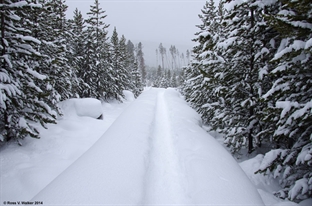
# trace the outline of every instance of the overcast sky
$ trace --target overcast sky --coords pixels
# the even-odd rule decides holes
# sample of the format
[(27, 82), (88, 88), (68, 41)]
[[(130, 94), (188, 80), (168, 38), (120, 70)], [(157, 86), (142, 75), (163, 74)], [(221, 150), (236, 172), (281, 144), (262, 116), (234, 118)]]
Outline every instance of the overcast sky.
[[(179, 50), (181, 52), (185, 53), (186, 49), (192, 49), (194, 42), (190, 41), (194, 38), (194, 33), (198, 31), (195, 25), (200, 24), (200, 21), (198, 17), (206, 1), (204, 0), (99, 0), (101, 8), (106, 11), (106, 23), (110, 24), (109, 33), (110, 37), (115, 26), (120, 37), (122, 34), (134, 43), (142, 42), (143, 43), (146, 62), (150, 65), (156, 63), (156, 50), (161, 42), (168, 50), (171, 45), (175, 45)], [(90, 5), (94, 5), (94, 0), (65, 0), (68, 6), (68, 17), (72, 17), (76, 6), (83, 14), (85, 18), (87, 13), (90, 9)]]

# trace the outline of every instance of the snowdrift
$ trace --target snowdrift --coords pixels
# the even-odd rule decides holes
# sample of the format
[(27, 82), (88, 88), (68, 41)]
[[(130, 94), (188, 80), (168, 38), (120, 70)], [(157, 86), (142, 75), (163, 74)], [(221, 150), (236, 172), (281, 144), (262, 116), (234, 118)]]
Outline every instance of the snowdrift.
[(65, 100), (59, 103), (58, 102), (58, 106), (61, 110), (65, 118), (67, 118), (79, 116), (85, 116), (94, 118), (98, 119), (102, 119), (103, 117), (102, 110), (103, 112), (101, 101), (98, 100), (93, 98), (73, 98), (71, 99)]
[(47, 205), (93, 205), (97, 204), (101, 205), (134, 204), (146, 205), (155, 204), (180, 204), (229, 205), (264, 205), (259, 194), (242, 170), (229, 153), (212, 137), (199, 126), (200, 118), (198, 114), (188, 106), (179, 93), (172, 89), (151, 89), (146, 91), (126, 109), (99, 140), (84, 154), (37, 195), (32, 199), (42, 201)]

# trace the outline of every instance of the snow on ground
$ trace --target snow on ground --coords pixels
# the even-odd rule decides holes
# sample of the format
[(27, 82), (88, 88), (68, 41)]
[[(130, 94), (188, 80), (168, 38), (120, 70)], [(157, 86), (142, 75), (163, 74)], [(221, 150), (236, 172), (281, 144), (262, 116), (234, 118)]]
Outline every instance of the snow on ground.
[[(187, 105), (179, 93), (172, 89), (161, 89), (147, 88), (141, 96), (133, 102), (134, 98), (130, 92), (125, 92), (126, 98), (125, 103), (112, 102), (102, 104), (104, 120), (99, 120), (89, 117), (70, 114), (62, 117), (57, 125), (49, 125), (48, 130), (42, 130), (42, 140), (27, 138), (22, 147), (13, 143), (1, 148), (1, 185), (0, 202), (7, 201), (25, 201), (30, 200), (43, 201), (44, 205), (53, 204), (78, 204), (82, 205), (99, 204), (138, 204), (142, 205), (169, 204), (197, 205), (201, 204), (210, 205), (263, 205), (260, 194), (266, 206), (296, 205), (295, 203), (287, 202), (274, 197), (271, 193), (278, 189), (278, 184), (268, 177), (254, 173), (260, 165), (262, 156), (258, 156), (252, 159), (242, 162), (239, 167), (230, 154), (211, 136), (202, 129), (199, 115)], [(312, 205), (309, 200), (299, 205)], [(86, 105), (95, 104), (96, 101), (90, 100)], [(98, 112), (98, 109), (91, 108)]]
[[(266, 205), (267, 206), (294, 206), (298, 205), (298, 204), (278, 198), (273, 195), (274, 192), (280, 190), (281, 188), (276, 179), (273, 179), (271, 175), (255, 174), (255, 173), (259, 168), (263, 159), (263, 155), (260, 154), (255, 157), (248, 160), (246, 160), (240, 163), (240, 165), (247, 175), (253, 184), (254, 184)], [(305, 206), (309, 206), (311, 205), (307, 205)]]
[(217, 141), (200, 127), (200, 116), (188, 106), (178, 92), (173, 89), (151, 89), (146, 91), (122, 113), (105, 133), (92, 147), (32, 199), (42, 201), (46, 204), (99, 204), (103, 205), (130, 204), (148, 205), (173, 204), (179, 205), (184, 204), (196, 205), (200, 204), (219, 205), (264, 205), (256, 189), (232, 157)]
[(62, 112), (63, 118), (68, 118), (74, 116), (74, 117), (79, 116), (83, 117), (84, 116), (100, 119), (102, 118), (103, 112), (101, 101), (93, 98), (86, 98), (80, 99), (76, 98), (72, 98), (58, 103), (58, 107), (60, 107)]
[[(1, 158), (0, 167), (0, 205), (5, 201), (26, 201), (32, 198), (41, 190), (92, 146), (102, 135), (113, 122), (120, 114), (133, 100), (133, 95), (125, 90), (126, 98), (124, 103), (113, 102), (102, 104), (102, 111), (104, 115), (103, 120), (98, 120), (90, 117), (74, 115), (71, 110), (73, 108), (64, 109), (65, 115), (59, 119), (57, 125), (52, 124), (48, 125), (48, 130), (43, 129), (40, 131), (42, 135), (41, 139), (26, 138), (23, 142), (23, 147), (19, 146), (15, 143), (10, 143), (0, 149)], [(90, 104), (93, 106), (98, 104), (97, 100), (83, 100), (82, 104), (87, 105), (86, 110), (98, 111), (98, 109), (90, 108)]]

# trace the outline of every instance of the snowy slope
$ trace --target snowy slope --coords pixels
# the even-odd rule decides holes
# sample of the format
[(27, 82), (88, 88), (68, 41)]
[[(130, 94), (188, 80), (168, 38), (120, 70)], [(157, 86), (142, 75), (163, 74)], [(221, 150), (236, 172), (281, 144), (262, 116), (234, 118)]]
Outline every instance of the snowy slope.
[(151, 89), (146, 91), (126, 109), (106, 132), (90, 149), (38, 194), (32, 199), (42, 201), (46, 204), (78, 204), (82, 205), (101, 204), (177, 204), (242, 205), (264, 205), (257, 191), (245, 174), (227, 151), (212, 137), (207, 134), (200, 126), (200, 117), (185, 102), (174, 89)]
[[(26, 138), (23, 142), (22, 147), (13, 142), (1, 148), (0, 149), (0, 187), (0, 206), (5, 201), (26, 201), (32, 198), (61, 173), (91, 147), (104, 133), (125, 108), (133, 101), (133, 95), (126, 91), (124, 92), (127, 98), (122, 104), (118, 102), (103, 103), (101, 112), (105, 115), (103, 120), (99, 120), (89, 117), (81, 117), (73, 113), (72, 108), (63, 108), (65, 113), (58, 121), (58, 125), (49, 124), (47, 130), (43, 129), (40, 131), (41, 135), (41, 139)], [(90, 110), (98, 111), (90, 107), (89, 100), (86, 108), (90, 117)], [(97, 102), (92, 100), (90, 105), (94, 106), (92, 102)], [(82, 109), (82, 104), (79, 108)]]

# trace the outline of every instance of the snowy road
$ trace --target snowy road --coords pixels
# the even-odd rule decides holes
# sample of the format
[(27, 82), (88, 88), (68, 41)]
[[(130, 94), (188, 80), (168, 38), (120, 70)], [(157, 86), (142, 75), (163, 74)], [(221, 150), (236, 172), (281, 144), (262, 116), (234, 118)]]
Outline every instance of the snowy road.
[(188, 197), (187, 198), (185, 179), (184, 173), (179, 163), (177, 148), (175, 148), (174, 136), (171, 130), (171, 121), (165, 99), (164, 94), (165, 91), (161, 91), (157, 96), (155, 115), (153, 123), (153, 127), (151, 133), (150, 145), (149, 164), (147, 172), (147, 177), (144, 200), (143, 204), (159, 204), (157, 205), (166, 204), (187, 204), (191, 203)]
[(131, 205), (238, 205), (264, 205), (258, 193), (245, 174), (234, 160), (215, 139), (205, 132), (200, 126), (200, 116), (188, 106), (180, 95), (173, 89), (151, 89), (146, 91), (125, 110), (99, 140), (84, 154), (37, 195), (32, 200), (37, 201), (43, 201), (46, 206), (54, 204), (61, 205), (67, 204), (92, 205), (118, 205), (122, 204)]

